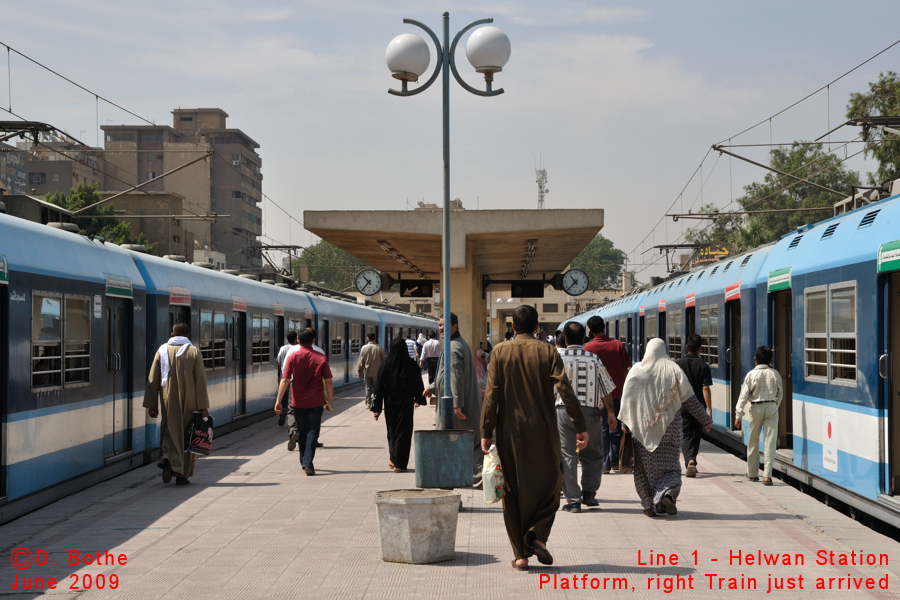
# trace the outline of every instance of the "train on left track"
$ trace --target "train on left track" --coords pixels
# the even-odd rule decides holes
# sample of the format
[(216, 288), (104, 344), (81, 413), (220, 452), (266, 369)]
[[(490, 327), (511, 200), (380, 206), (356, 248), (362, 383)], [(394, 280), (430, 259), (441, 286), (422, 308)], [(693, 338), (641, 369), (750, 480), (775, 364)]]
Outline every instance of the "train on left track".
[(154, 351), (167, 340), (175, 322), (188, 323), (192, 341), (201, 351), (208, 379), (212, 413), (219, 434), (271, 416), (277, 384), (276, 355), (288, 332), (313, 326), (328, 359), (336, 388), (360, 381), (354, 367), (367, 333), (375, 332), (379, 343), (386, 347), (394, 337), (436, 332), (439, 324), (433, 319), (368, 307), (336, 297), (302, 291), (141, 253), (81, 235), (0, 213), (0, 524), (103, 480), (156, 460), (160, 440), (159, 421), (148, 418), (141, 404)]

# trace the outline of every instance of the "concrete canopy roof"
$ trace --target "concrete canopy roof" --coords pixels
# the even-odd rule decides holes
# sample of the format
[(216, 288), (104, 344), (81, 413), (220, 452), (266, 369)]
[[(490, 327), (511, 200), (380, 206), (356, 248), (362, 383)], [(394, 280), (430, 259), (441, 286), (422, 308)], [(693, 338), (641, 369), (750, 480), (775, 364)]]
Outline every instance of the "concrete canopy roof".
[[(534, 255), (527, 279), (539, 279), (544, 272), (549, 277), (563, 270), (603, 228), (604, 214), (603, 209), (545, 209), (541, 210), (451, 210), (451, 271), (475, 271), (479, 275), (487, 275), (494, 279), (519, 279), (525, 260), (529, 240), (536, 240)], [(416, 277), (415, 271), (402, 264), (378, 243), (384, 242), (432, 279), (440, 279), (441, 270), (442, 210), (414, 210), (410, 211), (304, 211), (304, 225), (307, 230), (381, 271), (392, 274), (401, 273), (403, 279)], [(467, 246), (471, 246), (474, 264), (467, 264)]]

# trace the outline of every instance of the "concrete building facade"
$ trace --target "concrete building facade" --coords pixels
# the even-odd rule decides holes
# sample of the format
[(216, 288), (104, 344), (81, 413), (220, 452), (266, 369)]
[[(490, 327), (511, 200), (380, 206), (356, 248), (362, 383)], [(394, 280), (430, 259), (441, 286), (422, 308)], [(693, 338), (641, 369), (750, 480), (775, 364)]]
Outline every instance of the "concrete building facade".
[(18, 149), (28, 153), (28, 190), (31, 195), (44, 197), (49, 194), (60, 193), (67, 195), (81, 184), (90, 185), (97, 185), (98, 189), (104, 189), (105, 185), (103, 150), (64, 142), (42, 142), (39, 146), (29, 141), (16, 143)]
[(260, 146), (240, 130), (226, 128), (227, 113), (217, 108), (203, 109), (177, 109), (173, 111), (174, 127), (145, 125), (133, 126), (103, 126), (108, 172), (115, 175), (115, 179), (107, 181), (107, 190), (119, 191), (151, 179), (187, 163), (210, 151), (215, 151), (214, 155), (141, 188), (150, 191), (175, 193), (183, 197), (183, 212), (187, 215), (205, 215), (213, 213), (231, 216), (218, 218), (216, 222), (196, 220), (183, 222), (184, 229), (190, 232), (199, 246), (225, 255), (229, 268), (245, 271), (258, 271), (263, 267), (260, 252), (247, 248), (257, 244), (261, 229), (261, 159), (256, 151)]

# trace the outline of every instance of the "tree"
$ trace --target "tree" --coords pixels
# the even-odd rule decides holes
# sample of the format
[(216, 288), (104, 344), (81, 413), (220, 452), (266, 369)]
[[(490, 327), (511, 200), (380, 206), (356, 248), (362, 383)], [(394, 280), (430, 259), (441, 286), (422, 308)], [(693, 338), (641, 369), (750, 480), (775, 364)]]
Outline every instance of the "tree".
[(297, 260), (293, 262), (294, 279), (299, 279), (299, 265), (309, 265), (309, 281), (327, 288), (338, 291), (344, 290), (355, 286), (355, 276), (360, 270), (371, 267), (367, 264), (324, 240), (320, 241), (304, 249)]
[[(688, 242), (699, 244), (731, 243), (740, 252), (777, 240), (785, 234), (805, 224), (821, 220), (833, 215), (833, 206), (839, 199), (835, 194), (770, 171), (762, 180), (745, 186), (745, 195), (738, 200), (742, 211), (778, 210), (822, 207), (821, 211), (775, 212), (751, 215), (747, 218), (726, 212), (709, 226), (690, 230), (685, 237)], [(770, 151), (770, 165), (774, 168), (836, 191), (850, 195), (851, 186), (859, 184), (859, 174), (846, 169), (839, 158), (824, 151), (822, 144), (795, 142), (788, 148), (775, 148)], [(700, 213), (716, 213), (720, 210), (714, 204), (707, 204), (700, 209)]]
[(602, 235), (598, 234), (571, 263), (572, 268), (578, 268), (588, 273), (591, 289), (607, 289), (621, 287), (621, 275), (624, 271), (626, 256), (624, 252), (614, 247), (613, 243)]
[[(130, 224), (115, 218), (95, 218), (100, 215), (115, 215), (114, 205), (108, 203), (97, 207), (90, 208), (73, 220), (85, 235), (90, 235), (102, 237), (107, 241), (118, 245), (127, 244), (139, 244), (145, 246), (149, 254), (156, 254), (158, 244), (150, 243), (141, 231), (136, 239), (131, 236)], [(96, 193), (97, 184), (89, 186), (82, 183), (78, 187), (71, 190), (68, 196), (60, 192), (46, 196), (45, 201), (54, 204), (72, 212), (76, 211), (101, 201), (100, 195)]]
[[(900, 116), (900, 78), (897, 73), (888, 70), (887, 74), (880, 72), (878, 81), (869, 84), (869, 93), (852, 93), (847, 107), (847, 117), (850, 119), (874, 116)], [(865, 153), (865, 157), (874, 156), (879, 164), (877, 172), (868, 174), (869, 185), (875, 185), (886, 180), (894, 180), (900, 178), (900, 146), (896, 135), (886, 134), (880, 130), (874, 129), (869, 132)], [(885, 139), (892, 140), (883, 143)]]
[[(823, 207), (821, 211), (785, 212), (754, 215), (765, 234), (765, 242), (775, 241), (785, 234), (803, 225), (821, 220), (833, 215), (833, 205), (841, 199), (834, 194), (799, 181), (770, 172), (764, 177), (763, 181), (750, 184), (744, 188), (746, 194), (739, 200), (743, 210), (751, 211)], [(815, 144), (796, 142), (789, 148), (775, 148), (770, 151), (770, 164), (774, 168), (850, 196), (851, 186), (860, 184), (858, 173), (848, 170), (837, 156), (825, 152), (821, 143)]]

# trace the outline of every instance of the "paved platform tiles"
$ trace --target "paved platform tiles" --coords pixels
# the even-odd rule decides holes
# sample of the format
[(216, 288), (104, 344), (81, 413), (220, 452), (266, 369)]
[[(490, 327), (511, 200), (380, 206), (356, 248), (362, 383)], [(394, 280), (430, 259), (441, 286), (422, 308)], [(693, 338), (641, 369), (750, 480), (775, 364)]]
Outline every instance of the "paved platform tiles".
[[(55, 597), (108, 598), (393, 598), (660, 598), (765, 598), (771, 574), (776, 585), (795, 588), (771, 591), (779, 598), (900, 598), (900, 544), (870, 530), (784, 484), (766, 487), (743, 480), (744, 462), (706, 443), (701, 449), (699, 478), (685, 479), (676, 516), (651, 519), (642, 514), (630, 475), (605, 475), (599, 494), (600, 507), (577, 514), (558, 513), (549, 546), (557, 562), (550, 568), (533, 561), (530, 573), (514, 572), (499, 505), (485, 506), (481, 491), (462, 489), (464, 509), (459, 516), (455, 561), (418, 566), (382, 562), (372, 493), (382, 490), (414, 487), (414, 473), (396, 474), (388, 470), (384, 424), (364, 409), (361, 387), (338, 392), (335, 412), (326, 416), (315, 462), (317, 476), (307, 477), (300, 468), (298, 453), (286, 451), (286, 431), (273, 418), (215, 440), (213, 455), (200, 460), (190, 486), (163, 485), (156, 465), (135, 470), (0, 527), (0, 598), (31, 598), (39, 593), (10, 587), (24, 578), (57, 579), (57, 590), (44, 590)], [(815, 564), (819, 552), (845, 554), (888, 555), (888, 566), (835, 566)], [(746, 555), (760, 553), (804, 557), (804, 565), (747, 565)], [(18, 572), (5, 557), (26, 547), (38, 564)], [(434, 407), (420, 407), (416, 413), (416, 428), (431, 429)], [(651, 556), (677, 554), (678, 565), (657, 566), (651, 560)], [(101, 553), (101, 564), (84, 565), (84, 555)], [(831, 579), (832, 590), (815, 590), (817, 578)], [(125, 554), (125, 564), (104, 564), (106, 551), (116, 559)], [(666, 595), (666, 584), (694, 585)], [(69, 590), (76, 580), (82, 589), (90, 576), (91, 591)], [(863, 590), (846, 591), (849, 576), (851, 587), (862, 579)], [(72, 550), (81, 558), (79, 565), (69, 566)], [(874, 590), (865, 590), (866, 577), (875, 580)], [(728, 559), (739, 552), (743, 564)], [(889, 590), (878, 590), (878, 582), (887, 582)]]

